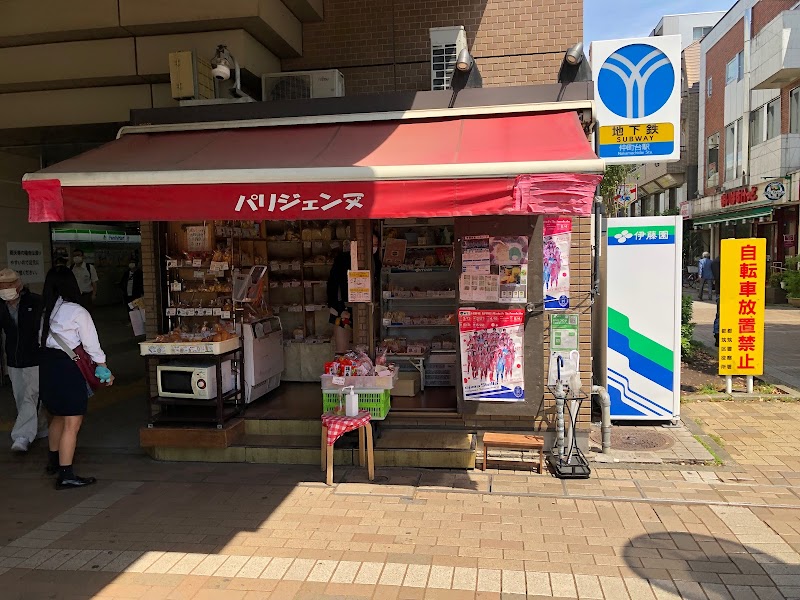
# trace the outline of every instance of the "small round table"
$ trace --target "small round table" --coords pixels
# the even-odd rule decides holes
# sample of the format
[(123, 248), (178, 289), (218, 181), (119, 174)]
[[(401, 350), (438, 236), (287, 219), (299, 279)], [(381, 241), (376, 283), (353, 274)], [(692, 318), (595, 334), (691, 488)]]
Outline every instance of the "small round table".
[(349, 417), (343, 414), (337, 414), (333, 412), (327, 412), (321, 415), (322, 424), (321, 445), (321, 470), (326, 471), (326, 483), (331, 486), (333, 482), (333, 450), (335, 441), (348, 432), (359, 429), (359, 465), (363, 467), (365, 462), (368, 469), (368, 476), (370, 481), (374, 481), (374, 465), (373, 438), (371, 424), (371, 414), (367, 411), (360, 411), (356, 417)]

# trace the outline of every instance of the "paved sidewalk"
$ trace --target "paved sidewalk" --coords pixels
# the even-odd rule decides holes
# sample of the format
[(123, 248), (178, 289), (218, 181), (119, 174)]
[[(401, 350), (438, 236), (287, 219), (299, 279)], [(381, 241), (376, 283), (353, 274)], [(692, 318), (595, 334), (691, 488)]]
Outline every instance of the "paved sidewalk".
[(591, 598), (614, 600), (690, 600), (800, 598), (800, 491), (787, 481), (782, 485), (741, 482), (733, 471), (706, 471), (596, 469), (590, 481), (561, 481), (545, 475), (492, 470), (485, 472), (395, 469), (378, 469), (375, 484), (366, 483), (362, 468), (337, 468), (337, 485), (325, 487), (319, 470), (306, 467), (154, 463), (138, 456), (97, 454), (81, 457), (82, 472), (99, 476), (99, 485), (82, 490), (56, 492), (35, 461), (13, 462), (0, 456), (0, 472), (16, 493), (0, 497), (2, 532), (0, 539), (0, 595), (4, 600), (52, 598), (226, 600), (340, 598), (450, 598), (454, 599)]
[[(765, 319), (765, 374), (778, 382), (793, 388), (800, 390), (800, 322), (800, 309), (785, 305), (767, 307)], [(695, 301), (693, 305), (694, 309), (693, 320), (697, 324), (694, 337), (714, 351), (713, 324), (716, 312), (716, 303)]]

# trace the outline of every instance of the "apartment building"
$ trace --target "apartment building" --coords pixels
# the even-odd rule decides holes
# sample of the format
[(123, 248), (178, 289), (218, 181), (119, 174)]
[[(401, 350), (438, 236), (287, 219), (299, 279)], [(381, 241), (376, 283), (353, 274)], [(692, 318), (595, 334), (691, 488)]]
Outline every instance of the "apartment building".
[(698, 197), (691, 202), (692, 225), (702, 233), (705, 246), (716, 256), (720, 240), (733, 237), (761, 237), (767, 239), (767, 253), (771, 264), (782, 263), (786, 257), (797, 255), (798, 198), (796, 173), (800, 168), (800, 44), (796, 40), (800, 27), (800, 12), (797, 0), (740, 0), (701, 41), (700, 74), (701, 95), (698, 128)]

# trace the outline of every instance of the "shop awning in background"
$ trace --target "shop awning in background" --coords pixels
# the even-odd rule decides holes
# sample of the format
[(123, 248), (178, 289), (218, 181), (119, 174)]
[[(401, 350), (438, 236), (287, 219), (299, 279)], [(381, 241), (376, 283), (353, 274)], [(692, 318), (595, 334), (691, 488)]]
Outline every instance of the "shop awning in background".
[(700, 226), (728, 222), (740, 221), (749, 219), (772, 218), (773, 206), (762, 206), (754, 208), (695, 218), (692, 221), (693, 226)]
[(326, 123), (157, 132), (130, 129), (113, 142), (28, 176), (22, 182), (30, 197), (30, 220), (34, 222), (74, 220), (113, 221), (212, 219), (333, 219), (459, 216), (505, 214), (588, 214), (605, 163), (594, 156), (575, 111), (545, 113), (463, 116), (445, 118)]

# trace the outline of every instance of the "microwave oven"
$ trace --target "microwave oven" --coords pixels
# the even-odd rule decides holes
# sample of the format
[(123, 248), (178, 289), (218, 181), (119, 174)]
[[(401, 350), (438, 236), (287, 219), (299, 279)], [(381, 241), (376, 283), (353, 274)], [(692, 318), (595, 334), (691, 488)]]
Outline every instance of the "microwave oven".
[[(216, 362), (177, 362), (164, 363), (157, 366), (157, 386), (159, 396), (171, 398), (205, 400), (215, 399), (217, 395), (217, 373)], [(234, 375), (231, 361), (229, 360), (221, 364), (222, 380), (222, 391), (223, 395), (234, 389)]]

